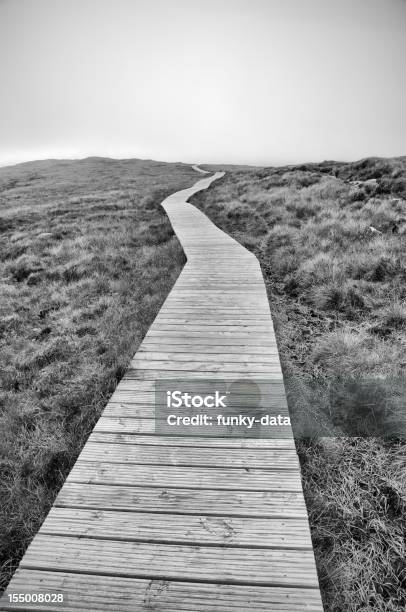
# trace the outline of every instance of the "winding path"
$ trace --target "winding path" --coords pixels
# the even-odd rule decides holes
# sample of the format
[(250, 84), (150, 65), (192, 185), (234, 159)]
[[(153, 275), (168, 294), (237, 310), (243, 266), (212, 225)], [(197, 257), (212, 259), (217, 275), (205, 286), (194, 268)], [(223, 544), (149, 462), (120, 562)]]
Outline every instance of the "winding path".
[(41, 528), (28, 549), (8, 589), (14, 592), (62, 592), (66, 599), (64, 605), (14, 605), (12, 609), (127, 612), (140, 611), (177, 612), (322, 611), (322, 607), (296, 452), (290, 427), (283, 426), (281, 435), (274, 439), (227, 436), (228, 430), (217, 428), (212, 436), (180, 430), (171, 435), (155, 432), (154, 380), (181, 378), (185, 381), (226, 381), (267, 379), (262, 387), (262, 407), (287, 413), (278, 353), (262, 273), (255, 257), (212, 223), (201, 211), (186, 202), (189, 197), (223, 175), (218, 173), (168, 197), (163, 204), (187, 257), (186, 265), (109, 402)]
[(210, 172), (201, 168), (197, 165), (196, 164), (191, 167), (196, 171), (202, 174), (210, 174)]

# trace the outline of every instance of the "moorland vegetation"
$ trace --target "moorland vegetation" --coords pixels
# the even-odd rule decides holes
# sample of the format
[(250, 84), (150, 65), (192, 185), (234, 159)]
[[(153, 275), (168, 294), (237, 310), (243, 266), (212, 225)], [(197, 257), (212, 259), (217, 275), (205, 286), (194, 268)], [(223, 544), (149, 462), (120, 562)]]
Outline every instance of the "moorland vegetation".
[(371, 158), (352, 163), (329, 162), (274, 168), (231, 170), (208, 191), (196, 194), (191, 201), (202, 210), (220, 227), (256, 254), (261, 264), (275, 325), (291, 416), (301, 463), (303, 483), (324, 604), (327, 612), (399, 612), (406, 608), (406, 565), (405, 558), (406, 488), (406, 157), (389, 159)]
[(0, 546), (1, 586), (5, 586), (29, 542), (38, 529), (98, 417), (177, 277), (184, 263), (184, 255), (160, 203), (170, 193), (189, 186), (198, 178), (190, 166), (137, 160), (117, 160), (90, 158), (79, 161), (39, 161), (0, 169)]

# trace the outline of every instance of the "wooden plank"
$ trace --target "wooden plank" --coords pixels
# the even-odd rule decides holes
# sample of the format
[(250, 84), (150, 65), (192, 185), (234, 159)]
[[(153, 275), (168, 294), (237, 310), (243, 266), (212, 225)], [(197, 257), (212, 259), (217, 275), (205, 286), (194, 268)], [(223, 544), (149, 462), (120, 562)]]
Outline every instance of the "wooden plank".
[(79, 457), (79, 461), (96, 461), (112, 463), (144, 465), (205, 466), (210, 467), (247, 468), (297, 470), (299, 466), (296, 451), (292, 449), (259, 449), (207, 448), (129, 445), (109, 443), (96, 443), (88, 442)]
[[(131, 391), (133, 393), (134, 399), (144, 397), (150, 397), (154, 395), (156, 387), (155, 381), (136, 381), (129, 379), (123, 378), (116, 389), (115, 394)], [(269, 379), (260, 375), (249, 378), (253, 383), (257, 384), (261, 392), (261, 397), (274, 397), (275, 393), (279, 393), (284, 389), (282, 377), (276, 380)], [(209, 383), (197, 379), (190, 381), (190, 378), (187, 382), (187, 389), (191, 392), (207, 391)], [(180, 380), (177, 376), (175, 380)]]
[(179, 299), (168, 302), (168, 304), (175, 305), (182, 305), (188, 307), (192, 306), (205, 307), (209, 307), (215, 302), (218, 306), (226, 308), (232, 305), (238, 309), (245, 308), (253, 312), (265, 311), (265, 303), (262, 307), (260, 303), (263, 300), (257, 295), (248, 297), (246, 293), (241, 292), (237, 293), (228, 293), (227, 295), (223, 294), (219, 291), (215, 292), (213, 290), (212, 294), (204, 294), (196, 295), (187, 294), (179, 295)]
[(312, 546), (307, 521), (303, 519), (268, 519), (208, 516), (203, 514), (194, 515), (163, 514), (147, 512), (130, 512), (64, 508), (53, 507), (38, 533), (43, 535), (74, 536), (132, 542), (156, 542), (172, 544), (211, 545), (232, 547), (259, 548), (279, 548), (297, 550), (311, 550)]
[(230, 325), (234, 326), (245, 325), (252, 325), (269, 328), (273, 328), (266, 314), (248, 317), (242, 314), (232, 313), (215, 314), (199, 311), (195, 313), (191, 312), (187, 313), (183, 312), (177, 314), (172, 311), (162, 311), (159, 316), (159, 324), (178, 325), (205, 325), (209, 324), (214, 325)]
[(153, 579), (205, 581), (215, 583), (266, 586), (318, 587), (317, 575), (315, 574), (313, 552), (308, 550), (294, 551), (283, 549), (244, 549), (209, 546), (166, 545), (164, 544), (101, 540), (43, 535), (39, 533), (29, 547), (21, 563), (21, 568), (65, 571), (139, 578), (143, 577)]
[[(111, 397), (111, 400), (106, 407), (106, 417), (107, 415), (107, 407), (115, 404), (151, 407), (168, 405), (161, 393), (157, 393), (154, 391), (148, 393), (138, 392), (123, 384)], [(240, 394), (231, 389), (232, 393), (229, 400), (229, 406), (242, 406), (246, 408), (253, 405), (277, 409), (282, 406), (286, 406), (286, 399), (277, 388), (273, 394), (262, 392), (262, 385), (258, 385), (257, 393), (252, 393)], [(190, 393), (198, 392), (192, 382), (185, 381), (180, 378), (182, 387)], [(125, 383), (134, 383), (138, 382), (126, 378)], [(201, 390), (206, 393), (210, 386), (206, 384), (205, 389)]]
[(230, 362), (241, 359), (241, 360), (248, 359), (259, 362), (266, 363), (268, 359), (273, 357), (277, 351), (276, 344), (265, 347), (256, 347), (245, 345), (229, 345), (197, 344), (193, 343), (185, 344), (172, 344), (169, 346), (163, 346), (159, 343), (149, 342), (144, 342), (141, 349), (137, 353), (137, 355), (143, 355), (146, 353), (152, 356), (156, 354), (168, 355), (168, 359), (174, 358), (175, 353), (179, 353), (182, 355), (195, 357), (196, 356), (206, 356), (212, 354), (225, 358)]
[(268, 319), (270, 315), (269, 304), (257, 305), (254, 308), (250, 306), (245, 307), (231, 303), (226, 306), (218, 305), (214, 302), (205, 307), (198, 305), (189, 304), (183, 300), (179, 300), (179, 302), (172, 301), (170, 302), (166, 301), (159, 312), (183, 315), (194, 314), (204, 314), (216, 316), (219, 315), (231, 315), (235, 317), (253, 319), (267, 317)]
[(250, 273), (240, 273), (228, 274), (226, 269), (222, 275), (220, 271), (216, 274), (209, 274), (204, 272), (197, 274), (181, 274), (176, 282), (176, 289), (194, 287), (202, 290), (202, 280), (208, 285), (220, 285), (225, 288), (230, 287), (236, 287), (240, 289), (243, 287), (256, 290), (264, 291), (264, 287), (263, 280)]
[(169, 326), (165, 328), (158, 327), (153, 326), (146, 335), (147, 338), (158, 335), (164, 338), (172, 336), (187, 336), (193, 338), (205, 337), (218, 338), (222, 337), (227, 338), (249, 338), (256, 341), (265, 340), (269, 334), (260, 329), (256, 330), (242, 329), (238, 326), (234, 328), (225, 326), (223, 327), (211, 326), (211, 330), (209, 327), (197, 326), (193, 329), (189, 328), (187, 329), (183, 326), (169, 328)]
[(165, 308), (160, 311), (159, 318), (162, 323), (173, 322), (180, 323), (184, 321), (192, 323), (215, 321), (220, 323), (224, 322), (236, 325), (240, 323), (260, 322), (265, 322), (269, 325), (269, 313), (254, 314), (251, 312), (247, 313), (243, 313), (239, 311), (231, 312), (217, 310), (199, 309), (173, 309)]
[(269, 321), (269, 313), (265, 309), (255, 310), (251, 307), (246, 309), (239, 307), (234, 308), (230, 306), (213, 308), (214, 307), (190, 304), (183, 302), (183, 308), (180, 303), (165, 307), (163, 314), (163, 318), (210, 317), (214, 320), (225, 321), (230, 319), (235, 321), (240, 320), (247, 322), (253, 322), (255, 321), (264, 322), (267, 317)]
[(255, 346), (257, 350), (261, 350), (263, 346), (265, 351), (267, 347), (276, 347), (276, 340), (271, 336), (267, 337), (255, 338), (246, 335), (240, 336), (235, 334), (231, 336), (222, 336), (199, 334), (195, 332), (188, 334), (182, 333), (158, 332), (148, 333), (145, 337), (144, 343), (157, 343), (163, 347), (166, 347), (172, 344), (181, 344), (219, 346), (227, 347), (227, 352), (230, 346), (241, 346), (246, 347)]
[[(127, 370), (124, 378), (128, 379), (150, 381), (152, 382), (165, 379), (177, 379), (181, 378), (185, 380), (188, 378), (191, 380), (223, 380), (231, 382), (241, 379), (248, 379), (249, 372), (236, 369), (234, 371), (224, 370), (214, 367), (211, 370), (208, 365), (204, 370), (197, 371), (195, 370), (175, 370), (177, 369), (165, 370), (149, 369)], [(282, 376), (280, 367), (275, 366), (267, 372), (262, 373), (262, 377), (276, 380), (280, 380)]]
[[(136, 403), (122, 399), (122, 401), (109, 403), (104, 412), (104, 418), (126, 419), (127, 418), (157, 419), (157, 422), (164, 419), (164, 410), (168, 413), (166, 406), (162, 403), (154, 405), (152, 401), (149, 405), (142, 403)], [(288, 413), (285, 406), (278, 402), (274, 402), (272, 406), (267, 402), (255, 402), (255, 409), (251, 407), (251, 411), (255, 410), (256, 412), (260, 411), (264, 413), (271, 411), (288, 417)], [(246, 415), (250, 414), (246, 404), (242, 402), (233, 401), (232, 408), (235, 413), (240, 408), (240, 412)], [(219, 426), (214, 421), (213, 426), (217, 428)], [(216, 432), (212, 432), (213, 437)], [(194, 433), (190, 432), (191, 436)]]
[[(283, 393), (283, 378), (272, 379), (259, 373), (244, 377), (246, 388), (242, 387), (240, 392), (237, 393), (239, 381), (229, 381), (225, 380), (223, 385), (221, 385), (221, 379), (211, 380), (212, 379), (187, 378), (176, 376), (174, 380), (182, 385), (182, 389), (191, 393), (206, 392), (211, 391), (215, 388), (219, 390), (231, 390), (234, 396), (246, 397), (252, 395), (251, 389), (255, 389), (255, 398), (260, 393), (261, 398), (268, 398), (272, 399), (280, 396), (282, 399), (287, 397)], [(156, 381), (140, 381), (124, 378), (122, 378), (113, 395), (125, 394), (131, 391), (134, 402), (143, 401), (143, 399), (153, 398), (156, 390)]]
[(260, 296), (248, 294), (246, 289), (224, 294), (219, 291), (213, 291), (205, 293), (201, 292), (183, 291), (176, 291), (176, 297), (169, 298), (166, 304), (191, 304), (200, 305), (206, 304), (210, 307), (213, 302), (220, 306), (225, 306), (232, 305), (236, 307), (250, 308), (255, 312), (258, 306), (265, 309), (265, 290)]
[(243, 368), (252, 367), (251, 375), (262, 374), (262, 369), (276, 364), (280, 365), (276, 347), (271, 350), (264, 351), (264, 354), (255, 354), (251, 355), (247, 350), (228, 354), (224, 348), (211, 352), (198, 352), (195, 347), (190, 346), (182, 351), (174, 351), (169, 347), (155, 347), (155, 350), (148, 350), (144, 349), (135, 356), (129, 364), (134, 367), (142, 367), (143, 363), (154, 362), (161, 362), (165, 363), (167, 369), (172, 369), (172, 363), (178, 366), (178, 362), (194, 362), (197, 366), (201, 363), (210, 365), (217, 364), (236, 367), (238, 368), (241, 363)]
[[(230, 354), (226, 352), (219, 352), (213, 353), (200, 351), (194, 347), (190, 347), (190, 352), (184, 349), (183, 352), (179, 351), (162, 352), (162, 348), (156, 351), (143, 349), (137, 352), (137, 358), (148, 361), (183, 362), (200, 362), (205, 359), (208, 363), (219, 360), (222, 363), (228, 364), (243, 363), (247, 366), (254, 364), (272, 364), (279, 359), (275, 348), (274, 352), (266, 354), (253, 354), (237, 352)], [(134, 359), (133, 364), (138, 363)]]
[(65, 483), (56, 500), (55, 506), (127, 511), (128, 512), (138, 512), (175, 513), (183, 515), (200, 515), (227, 516), (269, 518), (307, 518), (306, 508), (302, 492), (270, 491), (252, 492), (228, 490), (226, 496), (222, 490), (139, 486), (108, 485), (70, 482)]
[[(172, 432), (162, 431), (162, 427), (165, 423), (157, 419), (151, 418), (119, 417), (119, 418), (102, 417), (97, 423), (93, 431), (97, 432), (142, 434), (175, 435), (173, 436), (186, 435), (191, 436), (191, 427), (174, 426)], [(193, 430), (193, 437), (205, 439), (209, 437), (228, 437), (235, 436), (237, 431), (239, 439), (242, 437), (241, 433), (243, 430), (245, 434), (244, 438), (255, 437), (249, 435), (249, 431), (246, 431), (242, 428), (216, 425), (214, 428), (204, 427)], [(277, 438), (292, 437), (291, 427), (285, 426), (278, 428), (271, 428), (263, 427), (260, 429), (261, 439), (270, 438), (268, 439)]]
[(183, 273), (175, 285), (176, 288), (193, 287), (202, 288), (202, 285), (221, 285), (225, 287), (243, 286), (250, 290), (250, 288), (263, 290), (263, 280), (253, 279), (253, 275), (251, 271), (248, 273), (242, 273), (238, 274), (238, 272), (226, 274), (227, 272), (222, 273), (219, 271), (216, 273), (210, 274), (208, 273), (190, 274), (186, 276)]
[(151, 486), (158, 487), (204, 489), (248, 491), (277, 491), (300, 492), (302, 488), (298, 470), (265, 470), (246, 468), (227, 469), (171, 466), (127, 465), (119, 463), (113, 463), (77, 461), (66, 481), (99, 484), (138, 486)]
[(164, 370), (176, 371), (209, 372), (230, 372), (240, 374), (249, 374), (253, 375), (260, 374), (266, 375), (273, 372), (282, 372), (278, 358), (274, 359), (269, 363), (246, 362), (240, 361), (228, 363), (219, 359), (208, 359), (201, 361), (190, 360), (186, 361), (172, 360), (169, 362), (166, 360), (156, 360), (145, 358), (141, 355), (131, 361), (127, 373), (130, 377), (133, 371), (137, 371), (153, 370), (157, 371)]
[(295, 445), (292, 438), (284, 439), (224, 438), (208, 437), (204, 438), (188, 437), (164, 436), (156, 435), (152, 436), (132, 434), (125, 434), (103, 433), (93, 432), (88, 439), (89, 442), (99, 443), (103, 443), (107, 442), (119, 444), (125, 444), (163, 446), (165, 447), (172, 446), (200, 448), (215, 448), (244, 449), (248, 448), (263, 449), (277, 449), (281, 448), (295, 450)]
[[(222, 612), (246, 612), (250, 610), (257, 612), (324, 612), (317, 589), (282, 587), (255, 587), (206, 583), (180, 582), (105, 576), (83, 575), (75, 573), (31, 570), (18, 570), (14, 578), (15, 592), (37, 592), (64, 593), (66, 602), (63, 607), (64, 612), (152, 612)], [(46, 604), (46, 608), (32, 607), (30, 609), (60, 612), (61, 605)], [(26, 609), (23, 604), (16, 604), (11, 608), (3, 609)]]
[(260, 281), (248, 283), (244, 278), (228, 283), (221, 279), (198, 279), (194, 281), (190, 280), (176, 283), (176, 291), (189, 293), (200, 292), (211, 293), (212, 291), (221, 290), (222, 294), (230, 291), (234, 293), (240, 293), (249, 290), (250, 295), (257, 294), (262, 296), (264, 289)]
[[(259, 391), (262, 398), (273, 398), (278, 395), (284, 397), (283, 390), (283, 378), (275, 379), (271, 379), (260, 374), (249, 377), (249, 384), (246, 389), (242, 388), (240, 393), (236, 393), (240, 387), (230, 386), (226, 380), (223, 386), (216, 381), (216, 389), (233, 390), (233, 395), (249, 396), (252, 387), (256, 389), (255, 396), (257, 397)], [(123, 378), (116, 390), (114, 394), (124, 393), (130, 391), (133, 393), (134, 400), (143, 397), (152, 397), (156, 390), (156, 386), (155, 381), (136, 381), (129, 379)], [(185, 387), (190, 392), (196, 393), (201, 392), (207, 392), (208, 389), (212, 391), (214, 385), (211, 380), (187, 379), (178, 376), (174, 379), (177, 381), (181, 380), (185, 383)]]

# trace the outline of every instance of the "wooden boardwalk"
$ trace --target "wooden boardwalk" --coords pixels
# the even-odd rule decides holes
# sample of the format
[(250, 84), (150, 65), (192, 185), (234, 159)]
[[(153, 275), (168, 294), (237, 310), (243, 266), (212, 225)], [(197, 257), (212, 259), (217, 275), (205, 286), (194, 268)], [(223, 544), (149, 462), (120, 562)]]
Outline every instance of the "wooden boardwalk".
[[(220, 173), (198, 181), (195, 186), (170, 196), (162, 203), (188, 258), (185, 267), (98, 422), (40, 530), (32, 542), (10, 584), (8, 592), (64, 593), (65, 604), (15, 604), (9, 609), (124, 612), (145, 611), (174, 612), (323, 611), (300, 478), (300, 470), (290, 427), (284, 427), (285, 437), (274, 439), (228, 437), (218, 428), (214, 436), (155, 433), (154, 381), (168, 379), (230, 381), (247, 377), (280, 381), (282, 376), (270, 312), (261, 271), (256, 258), (210, 222), (205, 215), (185, 200), (220, 176)], [(264, 403), (286, 409), (285, 395), (276, 384), (274, 392), (264, 393)]]

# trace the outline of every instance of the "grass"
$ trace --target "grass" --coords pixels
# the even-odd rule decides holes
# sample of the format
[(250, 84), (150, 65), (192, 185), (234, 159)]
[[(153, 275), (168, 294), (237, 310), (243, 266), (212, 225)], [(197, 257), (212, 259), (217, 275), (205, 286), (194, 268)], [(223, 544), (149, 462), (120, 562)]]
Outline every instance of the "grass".
[(406, 522), (406, 376), (406, 262), (404, 256), (406, 240), (406, 161), (406, 157), (393, 159), (372, 158), (353, 163), (328, 162), (278, 168), (232, 170), (209, 190), (195, 195), (192, 201), (218, 225), (256, 254), (261, 263), (275, 324), (291, 415), (301, 462), (303, 482), (324, 605), (327, 612), (396, 612), (406, 609), (406, 571), (404, 541)]
[(66, 161), (36, 162), (0, 169), (0, 352), (1, 368), (0, 391), (0, 540), (1, 586), (5, 586), (29, 542), (38, 529), (98, 417), (184, 264), (183, 252), (160, 205), (163, 198), (171, 192), (189, 186), (200, 177), (187, 166), (135, 160), (121, 161), (93, 158), (78, 162)]

